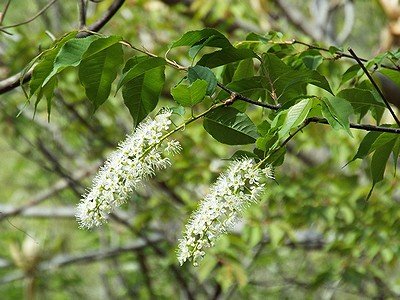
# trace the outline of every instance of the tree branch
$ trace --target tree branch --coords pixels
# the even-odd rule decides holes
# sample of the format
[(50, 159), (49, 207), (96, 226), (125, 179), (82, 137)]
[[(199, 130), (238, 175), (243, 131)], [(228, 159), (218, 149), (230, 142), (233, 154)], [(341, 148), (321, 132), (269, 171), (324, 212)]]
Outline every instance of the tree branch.
[[(329, 49), (319, 46), (314, 45), (294, 39), (288, 41), (278, 42), (271, 41), (271, 43), (281, 45), (290, 45), (297, 44), (305, 46), (310, 49), (313, 49), (325, 52), (327, 52), (332, 53)], [(338, 56), (335, 58), (341, 58), (343, 57), (348, 58), (354, 60), (353, 56), (348, 54), (341, 51), (335, 51), (334, 53)], [(395, 65), (395, 67), (387, 66), (389, 65), (380, 64), (380, 67), (397, 71), (400, 71), (400, 66)], [(368, 62), (368, 60), (363, 58), (358, 57), (360, 58), (358, 59), (363, 62)], [(377, 64), (374, 64), (375, 68), (379, 68)]]
[(400, 121), (397, 117), (390, 105), (388, 101), (381, 90), (376, 83), (369, 72), (361, 61), (355, 53), (350, 47), (348, 50), (357, 62), (367, 76), (370, 81), (374, 87), (381, 97), (390, 113), (399, 127), (400, 127)]
[[(45, 190), (40, 192), (32, 197), (29, 202), (24, 205), (0, 214), (0, 221), (8, 217), (17, 215), (30, 208), (39, 204), (43, 201), (47, 199), (51, 196), (59, 192), (68, 187), (70, 183), (67, 179), (63, 178), (58, 181), (51, 187)], [(88, 174), (92, 174), (98, 169), (98, 165), (96, 164), (84, 170), (79, 171), (71, 176), (74, 180), (79, 180), (86, 177)]]
[[(139, 251), (149, 246), (147, 241), (140, 238), (136, 241), (128, 245), (122, 246), (116, 248), (99, 251), (95, 251), (84, 254), (78, 256), (62, 255), (54, 257), (49, 260), (41, 262), (37, 268), (41, 271), (47, 271), (56, 269), (73, 264), (86, 264), (96, 262), (102, 260), (112, 258), (121, 255), (125, 253), (129, 253)], [(24, 278), (25, 274), (22, 272), (14, 272), (8, 276), (3, 277), (0, 281), (0, 285), (12, 282)], [(162, 237), (155, 235), (147, 239), (153, 243), (158, 243), (162, 241)]]
[(243, 95), (239, 93), (237, 93), (231, 90), (221, 83), (218, 82), (217, 85), (222, 89), (231, 95), (229, 100), (225, 101), (226, 106), (231, 104), (236, 100), (241, 100), (258, 106), (274, 110), (278, 110), (281, 108), (281, 104), (274, 105), (254, 100)]
[[(110, 6), (105, 13), (104, 13), (93, 23), (89, 26), (87, 27), (88, 31), (98, 32), (98, 31), (102, 29), (104, 25), (108, 23), (108, 22), (116, 13), (123, 4), (124, 4), (125, 0), (115, 0)], [(87, 32), (82, 32), (77, 35), (77, 37), (84, 37), (90, 34)]]
[[(400, 128), (396, 128), (388, 127), (378, 126), (367, 124), (360, 124), (350, 123), (350, 128), (368, 131), (385, 132), (389, 133), (400, 134)], [(326, 119), (315, 117), (311, 117), (307, 119), (306, 118), (305, 123), (317, 123), (330, 125)]]
[(81, 29), (85, 28), (86, 24), (86, 15), (87, 9), (86, 4), (86, 0), (79, 0), (79, 28)]
[[(124, 4), (125, 0), (115, 0), (110, 6), (105, 13), (101, 16), (93, 23), (87, 27), (87, 30), (90, 31), (96, 32), (103, 28), (108, 22), (116, 13), (123, 4)], [(20, 80), (23, 73), (23, 71), (21, 72), (1, 81), (0, 82), (0, 94), (3, 94), (16, 88), (21, 84)], [(21, 83), (25, 83), (29, 81), (31, 77), (31, 72), (25, 73), (25, 75)], [(77, 37), (84, 37), (90, 34), (87, 32), (82, 32), (77, 35)]]
[(50, 2), (37, 13), (32, 17), (25, 21), (11, 25), (6, 26), (2, 26), (1, 25), (0, 30), (4, 30), (5, 29), (17, 27), (21, 25), (27, 24), (33, 21), (38, 17), (44, 13), (50, 6), (54, 4), (57, 0), (51, 0)]

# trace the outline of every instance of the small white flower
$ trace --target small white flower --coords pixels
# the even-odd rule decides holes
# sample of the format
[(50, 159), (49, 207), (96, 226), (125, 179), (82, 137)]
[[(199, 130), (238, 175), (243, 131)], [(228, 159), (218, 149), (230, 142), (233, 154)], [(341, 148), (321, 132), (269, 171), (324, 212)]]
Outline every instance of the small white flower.
[(198, 266), (200, 261), (205, 255), (205, 249), (213, 246), (218, 237), (232, 228), (237, 222), (244, 208), (259, 199), (264, 188), (264, 184), (259, 181), (265, 176), (273, 179), (270, 167), (260, 171), (253, 159), (243, 159), (233, 162), (230, 166), (227, 171), (220, 175), (215, 184), (212, 186), (210, 191), (200, 203), (198, 208), (191, 216), (188, 222), (184, 236), (179, 242), (177, 254), (179, 262), (181, 265), (188, 260), (192, 262), (194, 266)]
[(81, 228), (90, 228), (101, 225), (107, 221), (108, 214), (121, 205), (126, 201), (132, 191), (136, 189), (139, 184), (155, 174), (155, 172), (166, 168), (170, 166), (170, 160), (165, 155), (177, 153), (182, 149), (178, 141), (168, 141), (162, 138), (168, 130), (171, 123), (171, 111), (165, 110), (158, 115), (154, 119), (148, 118), (140, 123), (135, 131), (128, 135), (126, 139), (120, 143), (116, 151), (113, 152), (104, 164), (99, 170), (93, 181), (92, 187), (83, 197), (78, 205), (76, 215), (77, 220)]

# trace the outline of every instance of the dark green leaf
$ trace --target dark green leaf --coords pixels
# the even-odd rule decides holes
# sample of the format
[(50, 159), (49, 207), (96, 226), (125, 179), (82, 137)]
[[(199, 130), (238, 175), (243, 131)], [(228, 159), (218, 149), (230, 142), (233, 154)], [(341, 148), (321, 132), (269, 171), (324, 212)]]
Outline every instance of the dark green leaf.
[(214, 93), (217, 86), (217, 80), (213, 72), (208, 68), (197, 65), (198, 66), (190, 67), (188, 69), (188, 76), (187, 74), (188, 79), (191, 84), (195, 82), (195, 81), (199, 79), (204, 80), (206, 81), (208, 85), (206, 94), (210, 96)]
[(360, 119), (365, 116), (368, 111), (374, 109), (379, 109), (383, 110), (387, 107), (385, 105), (382, 101), (378, 101), (371, 92), (372, 91), (364, 89), (356, 88), (352, 88), (350, 89), (345, 89), (341, 91), (337, 94), (338, 97), (343, 98), (349, 101), (353, 107), (355, 112), (360, 115)]
[[(122, 45), (116, 42), (107, 48), (99, 47), (105, 44), (98, 45), (95, 43), (104, 40), (102, 39), (93, 42), (85, 54), (89, 52), (91, 54), (85, 56), (80, 65), (79, 72), (79, 77), (82, 84), (85, 88), (86, 95), (92, 103), (95, 111), (109, 96), (112, 83), (115, 79), (119, 69), (123, 62), (123, 54)], [(100, 48), (104, 50), (97, 51)]]
[(191, 107), (201, 102), (204, 98), (206, 94), (208, 85), (207, 81), (198, 79), (189, 86), (182, 84), (175, 87), (171, 88), (171, 93), (177, 103), (183, 106)]
[(274, 166), (279, 166), (283, 164), (285, 155), (286, 153), (286, 147), (283, 147), (279, 148), (270, 155), (266, 161), (267, 164), (270, 164)]
[(373, 184), (369, 193), (368, 198), (369, 198), (372, 192), (375, 185), (382, 180), (383, 180), (385, 170), (387, 162), (395, 144), (395, 139), (384, 145), (378, 148), (377, 148), (372, 157), (371, 164), (371, 174), (373, 182)]
[(358, 64), (354, 64), (356, 65), (353, 65), (348, 69), (346, 71), (342, 76), (341, 85), (348, 81), (357, 77), (358, 76), (361, 69), (361, 68)]
[(195, 31), (190, 31), (186, 33), (178, 40), (173, 43), (170, 47), (170, 49), (181, 46), (191, 46), (205, 40), (212, 38), (213, 39), (208, 42), (207, 46), (223, 48), (228, 47), (233, 47), (229, 41), (223, 34), (216, 30), (209, 28)]
[(249, 58), (250, 59), (245, 59), (239, 62), (238, 66), (236, 68), (232, 81), (238, 81), (242, 79), (254, 77), (254, 64), (253, 59)]
[[(304, 76), (308, 76), (313, 79), (309, 81), (309, 84), (314, 85), (323, 89), (327, 91), (331, 94), (333, 95), (333, 93), (330, 87), (329, 83), (324, 76), (323, 76), (318, 72), (314, 70), (309, 70), (311, 71), (306, 71), (310, 74), (304, 74)], [(303, 75), (300, 72), (299, 76)]]
[(82, 57), (93, 41), (98, 39), (98, 36), (93, 35), (85, 38), (75, 38), (67, 41), (58, 53), (55, 59), (53, 69), (51, 73), (47, 77), (44, 81), (42, 85), (46, 84), (51, 77), (60, 72), (67, 67), (71, 67), (78, 66), (81, 61)]
[(343, 50), (334, 46), (330, 46), (329, 49), (328, 48), (330, 54), (336, 54), (338, 52), (343, 52)]
[[(82, 57), (82, 59), (88, 59), (92, 56), (94, 56), (100, 52), (101, 52), (114, 45), (119, 43), (122, 39), (121, 37), (117, 36), (111, 36), (107, 37), (98, 39), (91, 43), (89, 47)], [(113, 48), (117, 49), (117, 46)]]
[(395, 172), (396, 174), (397, 169), (397, 165), (398, 159), (400, 152), (400, 137), (397, 137), (395, 143), (394, 147), (393, 148), (393, 163)]
[(349, 163), (355, 160), (356, 159), (362, 159), (379, 148), (383, 147), (398, 137), (399, 136), (393, 133), (379, 132), (369, 132), (363, 139), (361, 142), (356, 154), (354, 156)]
[(134, 78), (139, 76), (148, 71), (152, 69), (162, 67), (160, 66), (165, 66), (166, 62), (165, 59), (157, 57), (150, 57), (146, 56), (144, 57), (135, 57), (131, 59), (126, 63), (126, 67), (124, 69), (124, 73), (121, 79), (118, 84), (117, 89), (118, 90), (125, 84)]
[(255, 58), (256, 54), (249, 49), (239, 49), (232, 47), (228, 48), (224, 48), (218, 51), (212, 53), (206, 54), (199, 60), (197, 64), (211, 68), (213, 68), (224, 65), (234, 62), (249, 58)]
[(323, 58), (320, 56), (307, 56), (302, 58), (304, 64), (307, 68), (312, 70), (316, 70), (323, 61)]
[(246, 114), (242, 113), (231, 107), (220, 107), (208, 113), (204, 119), (204, 123), (203, 123), (205, 130), (219, 142), (231, 145), (238, 145), (254, 143), (259, 136), (256, 127)]
[[(279, 96), (279, 102), (284, 103), (302, 95), (306, 95), (306, 87), (308, 83), (322, 88), (332, 94), (332, 92), (328, 82), (323, 76), (316, 71), (304, 69), (302, 70), (297, 70), (293, 69), (286, 64), (274, 54), (267, 53), (264, 57), (265, 66), (274, 88), (275, 93)], [(272, 93), (271, 87), (267, 85), (266, 88)]]
[(164, 85), (165, 77), (164, 73), (165, 65), (157, 68), (153, 68), (140, 75), (135, 77), (122, 86), (122, 93), (125, 105), (128, 107), (133, 120), (133, 126), (136, 127), (138, 123), (142, 121), (148, 114), (154, 110), (158, 103), (160, 94)]
[(54, 95), (54, 89), (56, 88), (57, 84), (57, 77), (52, 77), (39, 91), (37, 94), (37, 97), (35, 102), (34, 111), (36, 114), (37, 106), (43, 97), (43, 95), (46, 99), (47, 105), (48, 121), (50, 121), (51, 108), (52, 104), (51, 101)]
[(376, 140), (382, 133), (380, 132), (368, 132), (361, 142), (356, 154), (354, 156), (349, 163), (355, 160), (356, 159), (361, 159), (368, 155), (368, 154), (372, 152), (371, 149), (372, 145)]
[(34, 68), (32, 72), (32, 76), (29, 85), (30, 92), (29, 97), (32, 97), (42, 87), (43, 83), (51, 72), (53, 71), (54, 61), (58, 53), (64, 44), (75, 36), (77, 32), (74, 31), (64, 36), (60, 39), (55, 41), (50, 49), (43, 52), (43, 53), (40, 57), (40, 61)]

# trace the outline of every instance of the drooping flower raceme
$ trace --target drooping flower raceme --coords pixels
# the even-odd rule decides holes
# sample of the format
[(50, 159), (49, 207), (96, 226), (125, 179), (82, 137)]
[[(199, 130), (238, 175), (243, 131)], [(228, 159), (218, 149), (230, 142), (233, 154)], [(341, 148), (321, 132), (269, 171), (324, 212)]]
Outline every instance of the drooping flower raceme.
[(264, 185), (261, 181), (264, 175), (273, 179), (272, 170), (268, 167), (262, 170), (256, 167), (256, 162), (252, 159), (247, 158), (233, 162), (225, 173), (221, 174), (214, 185), (212, 186), (210, 191), (200, 203), (198, 208), (192, 215), (186, 227), (184, 237), (179, 241), (178, 252), (178, 259), (181, 265), (187, 260), (192, 261), (193, 265), (197, 266), (205, 254), (205, 249), (214, 246), (216, 240), (221, 234), (225, 233), (235, 225), (239, 218), (243, 209), (253, 202), (257, 201), (264, 189)]
[(124, 141), (120, 143), (116, 151), (112, 153), (105, 163), (100, 169), (94, 179), (91, 188), (83, 197), (77, 208), (76, 218), (81, 228), (90, 228), (101, 225), (107, 221), (108, 214), (126, 201), (132, 191), (142, 182), (152, 176), (155, 172), (167, 168), (170, 164), (167, 154), (175, 154), (181, 151), (181, 147), (178, 141), (174, 140), (168, 140), (163, 138), (170, 126), (171, 122), (171, 111), (165, 110), (152, 119), (148, 117), (138, 125), (135, 131), (128, 135)]

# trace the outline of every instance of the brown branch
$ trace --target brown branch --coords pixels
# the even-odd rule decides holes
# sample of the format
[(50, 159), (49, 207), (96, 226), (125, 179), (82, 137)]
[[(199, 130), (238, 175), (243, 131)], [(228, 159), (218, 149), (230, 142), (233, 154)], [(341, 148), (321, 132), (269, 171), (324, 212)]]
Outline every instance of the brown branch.
[[(108, 259), (122, 255), (126, 253), (130, 253), (142, 250), (148, 246), (148, 241), (141, 239), (139, 239), (130, 244), (111, 249), (96, 251), (91, 252), (77, 256), (63, 255), (56, 256), (46, 261), (41, 262), (38, 267), (38, 271), (48, 271), (56, 269), (74, 264), (83, 264), (94, 263), (101, 260)], [(22, 272), (13, 272), (13, 273), (0, 279), (0, 285), (12, 282), (24, 278), (25, 274)], [(153, 243), (158, 243), (164, 239), (156, 234), (148, 239)]]
[(28, 19), (25, 21), (11, 25), (6, 26), (2, 26), (1, 25), (0, 30), (4, 30), (5, 29), (17, 27), (21, 25), (27, 24), (33, 21), (45, 12), (48, 8), (54, 4), (57, 0), (52, 0), (36, 14), (32, 17)]
[[(272, 41), (271, 43), (279, 45), (290, 45), (297, 44), (305, 46), (310, 49), (313, 49), (325, 52), (327, 52), (332, 53), (329, 49), (319, 46), (314, 45), (294, 39), (292, 39), (292, 40), (280, 42), (274, 42)], [(348, 54), (341, 51), (335, 51), (334, 53), (338, 56), (335, 58), (341, 58), (343, 57), (348, 58), (354, 60), (353, 56)], [(389, 65), (380, 64), (380, 67), (397, 71), (400, 71), (400, 66), (395, 65), (395, 67), (387, 66)], [(368, 60), (363, 58), (358, 57), (360, 58), (358, 59), (363, 62), (368, 62)], [(378, 68), (378, 64), (374, 64), (375, 68)]]
[[(53, 195), (63, 190), (68, 187), (69, 187), (70, 183), (67, 179), (63, 178), (58, 181), (51, 187), (38, 193), (31, 198), (28, 203), (21, 206), (0, 214), (0, 221), (8, 217), (17, 215), (21, 213), (27, 209), (37, 205), (44, 201)], [(76, 173), (71, 176), (76, 181), (80, 180), (90, 174), (94, 173), (98, 169), (98, 165), (96, 164), (84, 170), (80, 171)]]
[(239, 93), (237, 93), (231, 90), (221, 83), (218, 82), (217, 85), (222, 89), (231, 95), (230, 99), (225, 102), (227, 105), (231, 104), (236, 100), (241, 100), (258, 106), (274, 110), (278, 110), (281, 108), (281, 104), (274, 105), (254, 100), (243, 95)]
[[(89, 26), (86, 28), (90, 31), (96, 32), (100, 31), (117, 12), (123, 4), (124, 4), (125, 0), (115, 0), (110, 6), (105, 13), (104, 13), (93, 23)], [(77, 37), (84, 37), (86, 36), (91, 34), (87, 32), (82, 32), (77, 35)]]
[[(124, 4), (125, 0), (115, 0), (110, 6), (105, 13), (101, 16), (94, 23), (87, 27), (87, 30), (90, 31), (96, 32), (103, 28), (107, 23), (116, 13), (120, 7)], [(16, 88), (21, 85), (20, 79), (24, 71), (21, 72), (1, 81), (0, 82), (0, 94), (3, 94)], [(27, 72), (22, 81), (24, 83), (29, 81), (31, 77), (31, 72)], [(86, 32), (82, 32), (77, 35), (77, 37), (85, 37), (91, 33)]]
[[(360, 124), (350, 123), (349, 127), (355, 129), (368, 131), (383, 132), (398, 134), (400, 134), (400, 128), (396, 128), (388, 127), (378, 126), (367, 124)], [(326, 119), (315, 117), (310, 117), (305, 120), (306, 123), (316, 123), (325, 124), (329, 125), (329, 123)]]
[(86, 11), (87, 13), (86, 1), (84, 0), (79, 0), (79, 28), (82, 29), (86, 27)]
[(5, 5), (3, 12), (0, 13), (0, 25), (2, 25), (6, 14), (10, 4), (11, 0), (8, 0), (6, 4)]

